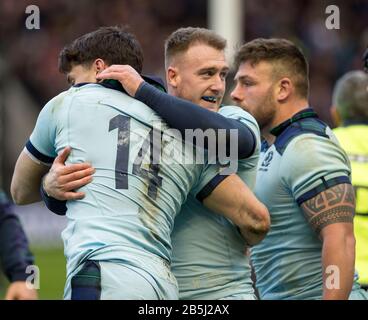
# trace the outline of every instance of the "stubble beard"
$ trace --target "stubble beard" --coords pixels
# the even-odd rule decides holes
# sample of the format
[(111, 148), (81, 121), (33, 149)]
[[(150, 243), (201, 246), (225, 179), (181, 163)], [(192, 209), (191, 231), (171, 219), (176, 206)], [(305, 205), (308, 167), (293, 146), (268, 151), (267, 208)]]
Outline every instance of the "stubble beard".
[(269, 127), (271, 127), (276, 111), (276, 105), (273, 99), (271, 88), (267, 93), (263, 100), (258, 106), (255, 113), (254, 117), (255, 117), (259, 125), (261, 131), (271, 129), (273, 129)]

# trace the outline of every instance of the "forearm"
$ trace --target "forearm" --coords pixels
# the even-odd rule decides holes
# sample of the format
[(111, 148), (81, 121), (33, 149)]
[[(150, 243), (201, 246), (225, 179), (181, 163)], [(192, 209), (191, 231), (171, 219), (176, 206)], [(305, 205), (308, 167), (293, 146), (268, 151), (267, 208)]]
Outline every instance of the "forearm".
[(238, 218), (236, 222), (243, 237), (246, 241), (248, 245), (252, 246), (257, 244), (261, 242), (266, 236), (269, 230), (270, 226), (270, 216), (268, 210), (264, 204), (260, 202), (253, 192), (245, 185), (242, 192), (241, 206), (239, 208)]
[(17, 161), (12, 179), (11, 186), (11, 194), (14, 201), (17, 205), (24, 205), (40, 201), (41, 199), (39, 192), (39, 187), (41, 183), (42, 176), (48, 171), (48, 167), (40, 163), (35, 162), (23, 151), (20, 155)]
[(232, 221), (238, 228), (243, 237), (249, 245), (254, 245), (259, 243), (266, 235), (270, 226), (270, 218), (268, 210), (257, 198), (247, 185), (236, 175), (231, 175), (222, 180), (207, 198), (203, 199), (203, 205), (209, 209), (224, 216)]
[(343, 300), (348, 299), (352, 288), (354, 276), (355, 246), (354, 236), (348, 235), (349, 236), (335, 234), (323, 240), (322, 258), (323, 282), (323, 300)]
[[(246, 158), (253, 154), (256, 143), (256, 139), (250, 129), (244, 124), (234, 119), (228, 119), (219, 114), (205, 109), (186, 100), (171, 96), (155, 88), (147, 83), (143, 83), (139, 88), (135, 96), (135, 98), (146, 104), (154, 110), (168, 123), (170, 127), (174, 128), (180, 131), (183, 137), (185, 136), (185, 130), (189, 129), (193, 130), (198, 129), (205, 131), (209, 129), (214, 130), (218, 139), (219, 129), (225, 130), (226, 138), (226, 150), (229, 154), (233, 136), (230, 130), (236, 130), (237, 134), (235, 136), (238, 140), (238, 159)], [(204, 147), (206, 148), (209, 146), (205, 144)]]
[(301, 207), (308, 222), (312, 228), (321, 239), (323, 244), (322, 253), (323, 299), (348, 299), (352, 286), (354, 274), (355, 250), (355, 243), (353, 221), (355, 209), (355, 201), (354, 190), (351, 184), (347, 183), (342, 183), (329, 188), (303, 203)]
[(255, 245), (261, 242), (265, 238), (270, 227), (270, 219), (268, 211), (266, 207), (258, 201), (253, 203), (252, 204), (253, 208), (247, 208), (243, 210), (242, 222), (238, 224), (240, 232), (247, 243), (251, 246)]
[(12, 197), (15, 204), (20, 205), (25, 205), (41, 201), (41, 199), (39, 191), (39, 186), (41, 182), (41, 179), (37, 179), (36, 181), (32, 181), (28, 179), (23, 179), (21, 178), (16, 180), (18, 181), (14, 183), (12, 183), (11, 190)]

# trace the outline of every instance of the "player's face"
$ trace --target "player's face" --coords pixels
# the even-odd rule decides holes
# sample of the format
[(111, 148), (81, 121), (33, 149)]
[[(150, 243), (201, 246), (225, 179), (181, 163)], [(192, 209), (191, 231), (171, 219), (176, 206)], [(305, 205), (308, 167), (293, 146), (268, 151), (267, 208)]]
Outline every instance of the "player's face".
[(235, 79), (236, 86), (230, 95), (236, 104), (253, 115), (257, 121), (261, 129), (270, 127), (276, 113), (276, 100), (274, 96), (274, 82), (272, 79), (272, 66), (266, 62), (261, 62), (253, 66), (248, 62), (246, 62), (241, 64), (236, 74)]
[(204, 44), (197, 44), (191, 46), (186, 52), (175, 57), (172, 70), (174, 75), (171, 79), (168, 75), (168, 81), (172, 94), (179, 97), (190, 101), (212, 111), (218, 111), (224, 95), (225, 89), (225, 82), (229, 68), (225, 58), (225, 54), (223, 50), (219, 50)]

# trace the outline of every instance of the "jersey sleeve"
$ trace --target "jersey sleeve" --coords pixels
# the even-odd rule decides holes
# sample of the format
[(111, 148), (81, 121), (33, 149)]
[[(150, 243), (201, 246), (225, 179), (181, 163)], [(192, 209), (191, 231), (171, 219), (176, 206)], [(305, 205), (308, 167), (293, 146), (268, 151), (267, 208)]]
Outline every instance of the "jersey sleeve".
[[(261, 144), (260, 137), (260, 129), (254, 117), (249, 113), (236, 106), (224, 106), (219, 111), (220, 114), (226, 118), (236, 120), (246, 125), (252, 132), (256, 140), (256, 147), (253, 152), (253, 154), (247, 159), (241, 160), (237, 163), (236, 170), (232, 173), (238, 173), (241, 177), (241, 173), (249, 170), (249, 166), (255, 169), (259, 157), (260, 145)], [(232, 170), (224, 170), (229, 166), (222, 166), (218, 164), (207, 164), (201, 174), (199, 181), (191, 191), (191, 192), (199, 201), (203, 201), (223, 180), (231, 174)]]
[(25, 150), (33, 160), (44, 163), (44, 164), (48, 165), (52, 164), (53, 160), (57, 155), (55, 148), (56, 129), (55, 112), (55, 98), (47, 103), (41, 111), (37, 119), (37, 121), (32, 133), (26, 145)]
[(291, 192), (298, 205), (314, 197), (318, 194), (336, 185), (344, 183), (352, 183), (350, 178), (351, 172), (350, 163), (346, 154), (337, 144), (327, 138), (307, 134), (296, 138), (290, 144), (285, 151), (280, 167), (280, 173), (282, 181)]
[(233, 119), (238, 121), (246, 125), (252, 132), (256, 140), (256, 144), (252, 154), (246, 159), (239, 159), (237, 173), (242, 179), (246, 181), (248, 179), (241, 177), (244, 172), (247, 176), (250, 170), (255, 169), (258, 164), (261, 146), (261, 138), (260, 129), (256, 120), (251, 114), (236, 106), (225, 106), (220, 109), (219, 113), (223, 115), (224, 117)]
[[(149, 106), (163, 118), (167, 122), (169, 126), (180, 131), (183, 137), (187, 138), (185, 132), (189, 129), (193, 130), (200, 129), (204, 131), (209, 129), (214, 130), (217, 140), (220, 132), (225, 133), (225, 137), (224, 144), (227, 151), (230, 151), (232, 143), (232, 130), (236, 130), (238, 138), (237, 152), (238, 158), (243, 159), (247, 158), (253, 153), (256, 143), (255, 138), (251, 130), (244, 124), (222, 116), (219, 113), (210, 111), (195, 104), (189, 101), (169, 95), (144, 82), (143, 82), (136, 93), (135, 98)], [(209, 144), (205, 142), (203, 146), (205, 150), (209, 148)]]
[(251, 130), (253, 134), (256, 138), (257, 143), (257, 147), (259, 148), (261, 143), (260, 132), (260, 130), (258, 124), (256, 120), (250, 113), (245, 111), (239, 107), (235, 106), (224, 106), (222, 107), (221, 107), (218, 113), (227, 118), (230, 119), (238, 120), (240, 122), (244, 124)]
[(205, 198), (211, 194), (214, 189), (225, 179), (230, 175), (228, 174), (220, 174), (223, 168), (218, 164), (206, 164), (203, 169), (195, 186), (191, 189), (190, 193), (198, 200), (202, 202)]

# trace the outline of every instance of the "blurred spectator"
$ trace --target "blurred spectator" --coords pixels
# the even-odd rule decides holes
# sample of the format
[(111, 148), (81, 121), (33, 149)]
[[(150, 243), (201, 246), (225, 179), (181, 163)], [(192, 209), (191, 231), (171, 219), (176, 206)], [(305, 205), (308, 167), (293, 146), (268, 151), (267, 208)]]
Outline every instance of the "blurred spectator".
[(0, 188), (0, 260), (2, 268), (10, 283), (5, 298), (9, 300), (22, 300), (37, 299), (37, 291), (34, 289), (30, 289), (27, 287), (26, 280), (32, 274), (27, 274), (27, 267), (34, 264), (33, 257), (29, 250), (27, 240), (18, 218), (11, 210), (11, 205)]
[(356, 191), (356, 214), (354, 220), (354, 231), (356, 239), (356, 265), (360, 278), (360, 284), (368, 290), (368, 188), (368, 84), (368, 75), (362, 71), (351, 71), (344, 75), (336, 84), (333, 94), (333, 103), (332, 114), (338, 127), (334, 131), (342, 147), (345, 149), (349, 156), (352, 168), (352, 183)]
[[(145, 72), (164, 75), (163, 68), (163, 41), (171, 32), (181, 26), (207, 26), (207, 0), (176, 0), (174, 6), (170, 0), (82, 0), (78, 1), (66, 0), (47, 1), (43, 0), (1, 0), (0, 5), (0, 52), (33, 94), (40, 106), (57, 93), (66, 88), (64, 77), (57, 70), (57, 56), (64, 44), (80, 35), (103, 25), (125, 24), (130, 26), (142, 44), (145, 54)], [(333, 2), (340, 8), (340, 30), (328, 30), (325, 25), (326, 16), (325, 9), (331, 3), (327, 1), (259, 0), (247, 0), (245, 4), (245, 41), (258, 37), (286, 37), (304, 47), (310, 62), (312, 89), (322, 84), (321, 92), (312, 91), (311, 99), (314, 107), (320, 114), (323, 120), (330, 122), (327, 100), (331, 95), (333, 83), (347, 70), (359, 67), (361, 53), (368, 43), (368, 2), (364, 0), (345, 1), (339, 0)], [(41, 14), (41, 30), (27, 30), (24, 23), (26, 18), (25, 9), (30, 3), (39, 6)]]

